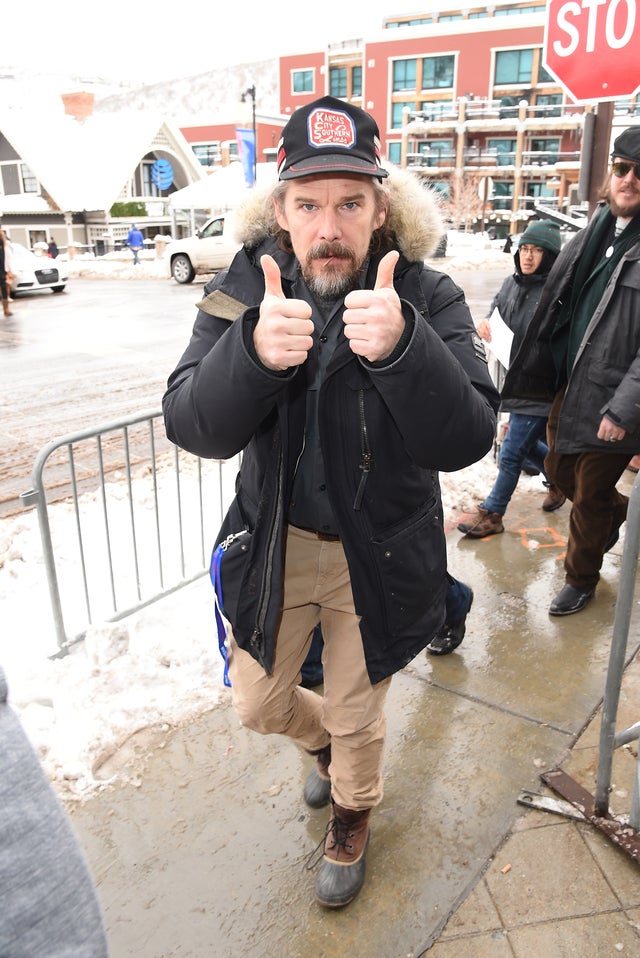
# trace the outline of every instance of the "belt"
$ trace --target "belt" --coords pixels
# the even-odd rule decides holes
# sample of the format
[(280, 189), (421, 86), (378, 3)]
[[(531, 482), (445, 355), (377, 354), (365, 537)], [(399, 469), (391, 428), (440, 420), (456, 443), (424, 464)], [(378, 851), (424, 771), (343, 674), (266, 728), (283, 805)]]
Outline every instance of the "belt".
[(331, 542), (340, 542), (340, 536), (335, 534), (327, 533), (314, 530), (306, 527), (302, 527), (294, 526), (294, 527), (311, 534), (315, 536), (318, 540), (322, 541)]

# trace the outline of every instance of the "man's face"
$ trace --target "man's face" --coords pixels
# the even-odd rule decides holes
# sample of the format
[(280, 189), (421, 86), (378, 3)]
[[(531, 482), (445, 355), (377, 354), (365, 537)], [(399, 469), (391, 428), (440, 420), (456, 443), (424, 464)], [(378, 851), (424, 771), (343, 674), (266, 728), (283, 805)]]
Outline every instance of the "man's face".
[(523, 274), (528, 275), (534, 274), (538, 269), (542, 261), (544, 254), (544, 249), (530, 243), (526, 243), (518, 247), (520, 267)]
[(358, 272), (366, 259), (372, 234), (385, 221), (386, 211), (377, 209), (374, 185), (370, 176), (337, 173), (305, 177), (289, 181), (282, 205), (275, 204), (276, 219), (280, 227), (289, 233), (294, 252), (301, 265), (303, 277), (312, 292), (322, 298), (336, 298), (345, 294), (356, 285)]
[[(631, 218), (640, 213), (640, 180), (636, 176), (634, 170), (638, 169), (639, 165), (614, 157), (612, 164), (612, 170), (609, 187), (609, 203), (611, 211), (616, 217)], [(614, 172), (618, 163), (622, 163), (630, 167), (627, 173), (621, 176)]]

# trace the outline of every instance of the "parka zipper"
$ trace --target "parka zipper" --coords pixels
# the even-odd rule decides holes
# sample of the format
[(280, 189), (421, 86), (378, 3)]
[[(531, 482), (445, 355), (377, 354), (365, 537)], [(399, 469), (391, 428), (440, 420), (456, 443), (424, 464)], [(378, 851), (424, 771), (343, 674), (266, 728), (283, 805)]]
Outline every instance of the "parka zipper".
[(373, 459), (369, 443), (364, 404), (364, 390), (360, 389), (358, 395), (360, 434), (361, 456), (361, 461), (359, 467), (362, 473), (353, 506), (354, 510), (360, 510), (363, 497), (368, 476), (373, 466)]
[(271, 583), (273, 568), (273, 558), (277, 541), (277, 531), (282, 513), (282, 483), (283, 461), (282, 446), (280, 446), (277, 471), (277, 487), (278, 491), (276, 505), (268, 535), (266, 557), (260, 589), (260, 595), (255, 627), (250, 639), (250, 644), (253, 649), (260, 664), (265, 668), (264, 655), (265, 651), (264, 634), (264, 628), (271, 597)]

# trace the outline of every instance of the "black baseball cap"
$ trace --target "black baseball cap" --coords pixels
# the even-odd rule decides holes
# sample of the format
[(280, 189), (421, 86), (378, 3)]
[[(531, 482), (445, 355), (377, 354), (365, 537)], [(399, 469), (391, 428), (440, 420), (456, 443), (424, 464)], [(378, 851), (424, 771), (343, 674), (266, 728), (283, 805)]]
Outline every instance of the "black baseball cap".
[(358, 173), (383, 178), (389, 174), (380, 166), (381, 150), (378, 126), (372, 116), (359, 108), (334, 97), (326, 96), (296, 109), (284, 128), (278, 145), (277, 162), (279, 178), (284, 180), (330, 172)]

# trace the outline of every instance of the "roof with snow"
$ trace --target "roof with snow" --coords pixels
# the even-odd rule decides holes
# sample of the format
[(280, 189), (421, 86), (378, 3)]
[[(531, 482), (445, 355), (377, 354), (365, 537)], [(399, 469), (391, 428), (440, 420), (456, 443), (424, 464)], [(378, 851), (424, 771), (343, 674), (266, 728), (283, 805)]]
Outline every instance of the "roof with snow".
[[(159, 114), (147, 111), (131, 111), (90, 115), (81, 121), (65, 113), (61, 102), (60, 111), (46, 110), (36, 115), (24, 109), (0, 108), (0, 131), (23, 161), (27, 164), (55, 205), (63, 211), (106, 210), (118, 199), (142, 158), (153, 149), (163, 148), (178, 158), (189, 179), (182, 184), (202, 178), (204, 173), (182, 133)], [(35, 194), (21, 194), (0, 196), (4, 212), (41, 212), (49, 209), (46, 199)]]

